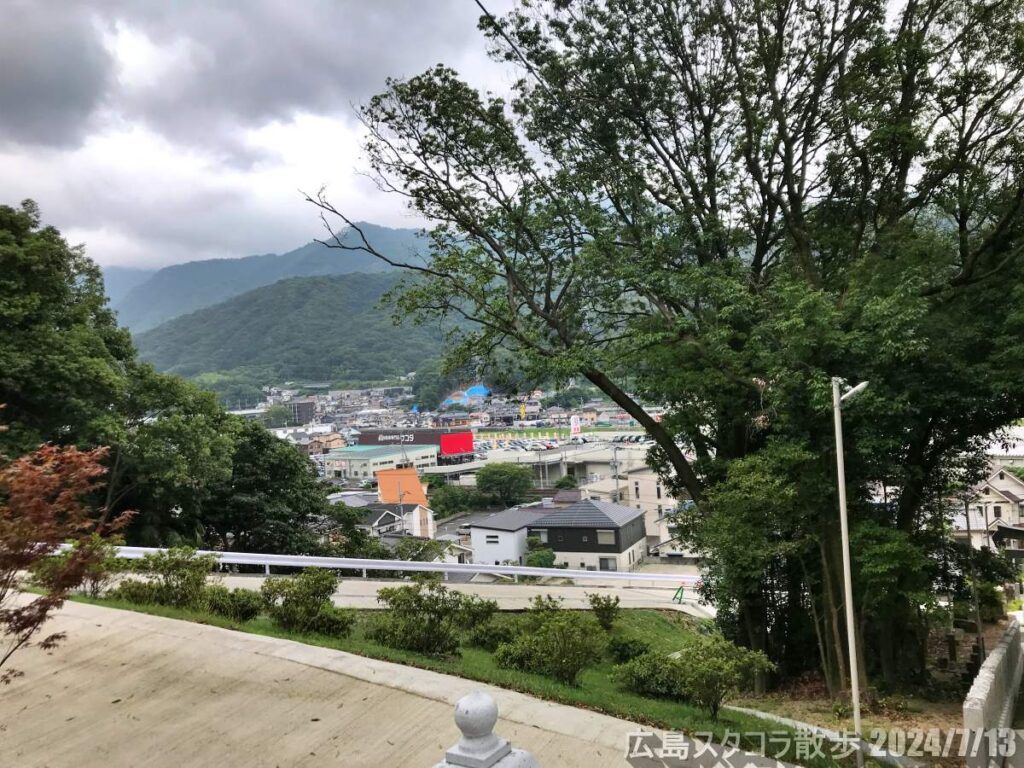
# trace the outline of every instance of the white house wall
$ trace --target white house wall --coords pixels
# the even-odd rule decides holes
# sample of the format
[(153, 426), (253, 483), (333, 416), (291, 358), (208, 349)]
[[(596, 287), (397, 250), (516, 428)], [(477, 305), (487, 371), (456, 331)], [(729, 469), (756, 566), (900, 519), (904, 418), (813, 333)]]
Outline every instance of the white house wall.
[[(527, 531), (525, 527), (517, 531), (500, 531), (472, 526), (471, 531), (471, 540), (473, 552), (473, 562), (481, 564), (500, 564), (510, 561), (516, 564), (522, 564), (521, 560), (527, 549)], [(494, 544), (487, 542), (487, 536), (498, 536), (498, 543)]]

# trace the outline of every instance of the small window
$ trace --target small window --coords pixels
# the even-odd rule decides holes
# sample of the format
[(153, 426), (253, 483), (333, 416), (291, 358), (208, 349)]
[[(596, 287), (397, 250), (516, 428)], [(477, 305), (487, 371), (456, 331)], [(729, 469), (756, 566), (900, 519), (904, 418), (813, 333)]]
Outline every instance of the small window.
[(580, 569), (585, 569), (586, 567), (586, 566), (585, 562), (581, 562), (580, 565)]
[(615, 545), (615, 532), (612, 530), (597, 530), (597, 543), (600, 545)]
[(563, 542), (563, 535), (561, 534), (560, 533), (557, 537), (557, 541), (559, 542)]
[(661, 499), (662, 497), (662, 488), (659, 484), (656, 487), (656, 498)]
[(1000, 480), (1004, 480), (1005, 478), (1004, 472), (1000, 470), (999, 474), (999, 478)]
[(993, 508), (993, 513), (995, 518), (1001, 518), (1001, 506), (999, 505), (994, 505)]
[(500, 539), (498, 535), (486, 535), (486, 540), (485, 538), (487, 544), (498, 544)]
[(537, 536), (541, 542), (546, 544), (548, 541), (548, 533), (547, 529), (536, 529), (533, 531), (533, 535)]
[(586, 543), (587, 541), (588, 543), (588, 537), (586, 536), (582, 536), (582, 542)]

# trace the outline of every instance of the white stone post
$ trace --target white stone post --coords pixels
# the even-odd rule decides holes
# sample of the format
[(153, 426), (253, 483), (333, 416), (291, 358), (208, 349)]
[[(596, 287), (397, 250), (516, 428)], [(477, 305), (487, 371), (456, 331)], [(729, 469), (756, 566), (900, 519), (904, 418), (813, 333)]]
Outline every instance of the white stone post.
[(434, 768), (541, 768), (529, 752), (512, 748), (508, 741), (497, 736), (493, 731), (498, 715), (497, 706), (492, 697), (480, 691), (475, 691), (460, 699), (455, 706), (455, 721), (463, 735), (457, 744), (448, 750), (443, 761), (437, 764)]

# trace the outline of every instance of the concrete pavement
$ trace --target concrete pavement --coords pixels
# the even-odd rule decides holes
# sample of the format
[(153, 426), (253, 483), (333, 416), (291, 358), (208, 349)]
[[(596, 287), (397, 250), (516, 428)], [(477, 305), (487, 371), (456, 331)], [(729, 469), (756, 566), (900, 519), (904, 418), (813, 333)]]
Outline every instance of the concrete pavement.
[(68, 640), (54, 652), (27, 649), (13, 658), (26, 675), (0, 690), (0, 765), (21, 768), (179, 768), (183, 766), (347, 768), (430, 767), (460, 736), (453, 722), (453, 704), (471, 690), (484, 690), (496, 700), (500, 714), (496, 732), (515, 746), (530, 750), (546, 768), (600, 768), (625, 766), (626, 738), (640, 727), (623, 720), (454, 677), (298, 643), (124, 611), (69, 602), (46, 627), (48, 631), (67, 631)]
[[(676, 589), (636, 582), (638, 586), (612, 586), (583, 584), (567, 586), (559, 585), (517, 584), (505, 582), (490, 583), (450, 583), (446, 585), (453, 590), (477, 595), (483, 598), (495, 600), (502, 610), (521, 610), (527, 608), (532, 598), (539, 595), (549, 595), (562, 598), (564, 608), (589, 609), (588, 592), (619, 596), (622, 608), (650, 608), (680, 611), (699, 618), (713, 617), (713, 610), (690, 600), (681, 604), (671, 602)], [(334, 598), (335, 604), (341, 607), (369, 609), (379, 608), (376, 598), (379, 588), (399, 585), (409, 582), (352, 578), (341, 580)], [(258, 590), (266, 577), (257, 575), (223, 575), (223, 583), (230, 588), (239, 587)]]

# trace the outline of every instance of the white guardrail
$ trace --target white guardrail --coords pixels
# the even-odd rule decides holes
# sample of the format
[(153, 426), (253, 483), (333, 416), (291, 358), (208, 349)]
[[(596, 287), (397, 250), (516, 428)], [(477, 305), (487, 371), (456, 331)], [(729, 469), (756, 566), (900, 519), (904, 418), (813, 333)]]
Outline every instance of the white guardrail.
[[(286, 555), (198, 550), (197, 555), (214, 555), (221, 564), (293, 567), (313, 567), (339, 570), (436, 572), (503, 575), (515, 577), (520, 576), (559, 577), (573, 579), (593, 579), (619, 581), (657, 582), (691, 586), (700, 580), (699, 576), (666, 573), (640, 573), (628, 571), (598, 571), (466, 563), (453, 563)], [(158, 548), (121, 546), (116, 548), (118, 557), (129, 559), (139, 559), (149, 554), (167, 550)]]

